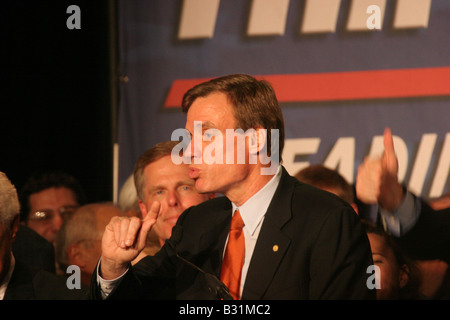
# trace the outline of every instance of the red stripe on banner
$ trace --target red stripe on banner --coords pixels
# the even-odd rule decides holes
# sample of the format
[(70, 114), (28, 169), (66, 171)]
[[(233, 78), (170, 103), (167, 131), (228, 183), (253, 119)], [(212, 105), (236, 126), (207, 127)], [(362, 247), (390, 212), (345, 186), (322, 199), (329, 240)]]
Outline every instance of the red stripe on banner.
[[(426, 68), (391, 70), (324, 73), (310, 74), (274, 75), (254, 76), (259, 79), (265, 79), (272, 84), (280, 103), (291, 102), (310, 102), (370, 99), (415, 97), (438, 96), (450, 95), (450, 67), (439, 67), (435, 68)], [(210, 78), (175, 80), (172, 85), (165, 102), (164, 107), (180, 107), (181, 101), (185, 92), (195, 85), (210, 79)]]

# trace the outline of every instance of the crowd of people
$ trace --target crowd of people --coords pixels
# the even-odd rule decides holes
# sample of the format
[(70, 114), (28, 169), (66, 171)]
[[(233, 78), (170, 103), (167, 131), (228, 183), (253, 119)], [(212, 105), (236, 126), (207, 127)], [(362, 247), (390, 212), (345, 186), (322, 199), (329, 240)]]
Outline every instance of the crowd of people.
[[(52, 172), (33, 175), (18, 192), (5, 173), (0, 171), (0, 299), (230, 299), (387, 299), (391, 300), (446, 299), (450, 297), (448, 265), (450, 261), (450, 207), (444, 200), (428, 202), (407, 190), (398, 180), (398, 166), (390, 128), (385, 129), (384, 154), (378, 159), (368, 158), (359, 166), (355, 186), (350, 185), (337, 171), (321, 165), (312, 165), (291, 176), (282, 165), (284, 138), (284, 121), (280, 107), (270, 83), (245, 75), (230, 75), (210, 80), (192, 88), (183, 96), (182, 107), (187, 116), (186, 129), (193, 136), (197, 132), (214, 136), (201, 144), (187, 143), (180, 153), (186, 163), (176, 164), (172, 159), (179, 141), (161, 142), (144, 152), (136, 162), (134, 171), (121, 190), (118, 202), (87, 203), (83, 188), (75, 178), (63, 172)], [(198, 161), (211, 150), (214, 140), (229, 129), (243, 129), (222, 147), (223, 164)], [(272, 166), (260, 154), (268, 155), (276, 164), (276, 171), (263, 175), (264, 169)], [(242, 150), (245, 159), (243, 163), (236, 160)], [(373, 283), (369, 283), (369, 270), (374, 270)], [(278, 139), (274, 139), (272, 130), (277, 130)]]

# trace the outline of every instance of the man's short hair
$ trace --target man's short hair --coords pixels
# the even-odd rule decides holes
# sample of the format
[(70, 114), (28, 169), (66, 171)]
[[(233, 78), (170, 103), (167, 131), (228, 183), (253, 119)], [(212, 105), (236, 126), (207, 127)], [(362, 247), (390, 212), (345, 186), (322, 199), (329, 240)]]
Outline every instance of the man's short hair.
[(182, 108), (183, 112), (187, 113), (190, 107), (195, 100), (200, 97), (205, 97), (212, 93), (220, 92), (226, 94), (234, 109), (234, 116), (236, 119), (238, 128), (232, 129), (241, 129), (245, 131), (252, 128), (262, 127), (267, 130), (267, 155), (271, 156), (271, 148), (272, 144), (271, 137), (271, 129), (277, 129), (279, 133), (279, 137), (278, 146), (275, 150), (278, 154), (281, 164), (285, 136), (283, 115), (274, 90), (268, 81), (262, 80), (258, 80), (251, 76), (243, 74), (234, 74), (213, 79), (195, 86), (186, 92), (182, 100)]
[(138, 197), (140, 200), (144, 200), (145, 177), (144, 172), (145, 167), (154, 162), (160, 159), (165, 156), (170, 156), (173, 148), (181, 142), (177, 141), (167, 141), (165, 142), (161, 142), (157, 144), (143, 153), (136, 162), (133, 175), (134, 175), (134, 180)]

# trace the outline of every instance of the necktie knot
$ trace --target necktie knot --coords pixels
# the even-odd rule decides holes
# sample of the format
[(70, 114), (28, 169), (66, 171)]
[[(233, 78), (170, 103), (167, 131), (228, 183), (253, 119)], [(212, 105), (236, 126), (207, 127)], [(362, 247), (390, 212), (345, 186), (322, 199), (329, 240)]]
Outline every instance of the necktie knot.
[(243, 226), (244, 228), (244, 223), (240, 214), (239, 210), (238, 209), (233, 215), (231, 222), (230, 230), (242, 230)]

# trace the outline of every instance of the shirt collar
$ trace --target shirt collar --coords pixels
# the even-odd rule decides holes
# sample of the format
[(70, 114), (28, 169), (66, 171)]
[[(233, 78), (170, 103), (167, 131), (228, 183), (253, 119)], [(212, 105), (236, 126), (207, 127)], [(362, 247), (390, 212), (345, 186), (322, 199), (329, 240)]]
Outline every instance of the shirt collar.
[(278, 166), (277, 172), (268, 183), (249, 199), (245, 202), (242, 206), (238, 207), (232, 202), (233, 214), (238, 208), (244, 223), (245, 227), (252, 235), (257, 227), (261, 222), (269, 206), (275, 192), (278, 186), (281, 176), (281, 166)]

